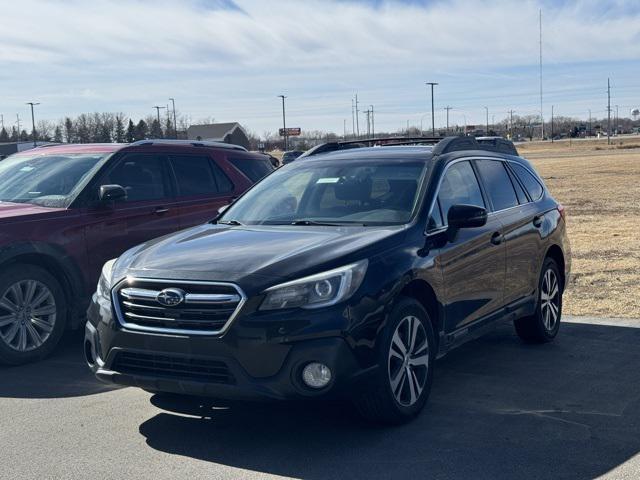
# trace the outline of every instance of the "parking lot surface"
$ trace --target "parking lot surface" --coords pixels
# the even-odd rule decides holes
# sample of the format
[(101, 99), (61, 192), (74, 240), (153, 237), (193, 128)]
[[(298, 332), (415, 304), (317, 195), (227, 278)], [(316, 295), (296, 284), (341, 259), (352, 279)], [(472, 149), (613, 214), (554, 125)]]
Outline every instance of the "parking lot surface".
[(457, 350), (438, 362), (432, 395), (422, 415), (412, 423), (396, 428), (373, 427), (358, 419), (350, 407), (343, 405), (261, 405), (205, 411), (205, 416), (188, 402), (169, 403), (136, 388), (113, 388), (96, 382), (82, 361), (81, 334), (68, 335), (55, 356), (38, 364), (0, 369), (0, 442), (2, 453), (1, 479), (101, 478), (215, 478), (224, 479), (282, 477), (309, 479), (340, 478), (421, 478), (438, 479), (461, 478), (640, 478), (640, 320), (568, 318), (555, 342), (544, 346), (523, 346), (508, 324)]

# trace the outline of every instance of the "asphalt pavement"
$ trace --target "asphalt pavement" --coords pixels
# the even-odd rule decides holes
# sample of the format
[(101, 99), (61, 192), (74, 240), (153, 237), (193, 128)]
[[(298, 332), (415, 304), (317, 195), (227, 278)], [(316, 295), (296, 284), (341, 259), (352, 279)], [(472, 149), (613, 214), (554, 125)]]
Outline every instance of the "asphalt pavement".
[(96, 382), (82, 361), (81, 334), (68, 335), (55, 355), (42, 363), (18, 367), (0, 367), (0, 479), (109, 479), (138, 478), (161, 479), (325, 478), (518, 479), (640, 478), (640, 320), (567, 318), (555, 343), (539, 346), (523, 345), (506, 324), (480, 340), (469, 343), (438, 362), (431, 398), (422, 415), (410, 424), (393, 428), (373, 427), (360, 420), (347, 404), (247, 405), (230, 409), (199, 409), (190, 402), (169, 403), (136, 388), (113, 388)]

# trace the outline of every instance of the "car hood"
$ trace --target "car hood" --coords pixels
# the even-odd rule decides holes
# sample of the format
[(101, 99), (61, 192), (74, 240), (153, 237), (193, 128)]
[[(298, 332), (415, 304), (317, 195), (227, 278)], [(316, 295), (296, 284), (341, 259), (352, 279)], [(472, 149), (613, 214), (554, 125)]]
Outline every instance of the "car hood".
[(29, 216), (39, 214), (48, 214), (53, 212), (64, 211), (64, 208), (54, 208), (38, 206), (33, 204), (5, 202), (0, 201), (0, 222), (4, 219), (15, 220), (15, 217), (24, 216)]
[(358, 260), (356, 253), (369, 257), (396, 244), (405, 231), (405, 226), (377, 227), (240, 226), (227, 226), (207, 224), (154, 240), (128, 251), (118, 262), (115, 274), (121, 278), (125, 275), (165, 278), (240, 282), (250, 276), (256, 281), (258, 276), (267, 279), (286, 279), (315, 273), (325, 265), (329, 268), (337, 266), (330, 263), (343, 259), (347, 262)]

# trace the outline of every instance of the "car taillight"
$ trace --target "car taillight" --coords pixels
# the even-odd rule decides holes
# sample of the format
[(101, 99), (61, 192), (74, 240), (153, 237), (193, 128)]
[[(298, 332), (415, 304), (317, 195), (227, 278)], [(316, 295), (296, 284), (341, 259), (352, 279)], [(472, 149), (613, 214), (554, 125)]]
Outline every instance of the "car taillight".
[(557, 209), (561, 216), (563, 220), (566, 220), (566, 213), (565, 208), (563, 205), (559, 204), (557, 207)]

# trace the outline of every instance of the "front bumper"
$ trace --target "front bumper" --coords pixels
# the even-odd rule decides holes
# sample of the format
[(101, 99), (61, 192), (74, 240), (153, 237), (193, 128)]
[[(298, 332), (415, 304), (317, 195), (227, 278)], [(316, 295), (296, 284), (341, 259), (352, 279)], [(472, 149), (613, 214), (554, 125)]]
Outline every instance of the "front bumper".
[[(94, 297), (87, 313), (88, 319), (85, 330), (85, 353), (88, 363), (98, 379), (108, 383), (139, 387), (149, 391), (211, 397), (222, 400), (282, 400), (344, 395), (359, 387), (369, 379), (374, 369), (365, 367), (359, 363), (347, 340), (338, 334), (335, 323), (345, 319), (339, 316), (334, 320), (331, 328), (310, 333), (302, 325), (318, 325), (311, 318), (297, 323), (288, 318), (274, 324), (273, 320), (261, 322), (244, 322), (239, 319), (223, 337), (194, 337), (179, 335), (151, 334), (123, 329), (113, 318), (111, 306)], [(301, 370), (311, 361), (325, 363), (332, 371), (332, 381), (323, 389), (312, 389), (301, 381)], [(295, 328), (305, 330), (305, 335), (296, 334)], [(195, 368), (199, 374), (196, 379), (190, 370)], [(133, 357), (137, 363), (132, 366), (130, 361)], [(214, 373), (208, 376), (202, 371)]]

